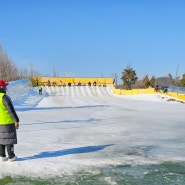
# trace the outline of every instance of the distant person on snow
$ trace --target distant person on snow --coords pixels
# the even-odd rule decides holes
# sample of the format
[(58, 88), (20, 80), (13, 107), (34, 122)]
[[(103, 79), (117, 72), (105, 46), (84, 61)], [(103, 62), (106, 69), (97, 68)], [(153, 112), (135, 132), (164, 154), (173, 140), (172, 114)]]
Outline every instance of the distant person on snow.
[[(17, 144), (17, 138), (16, 129), (20, 128), (19, 127), (19, 119), (16, 113), (12, 102), (10, 98), (6, 93), (7, 88), (6, 87), (9, 83), (2, 80), (0, 80), (0, 161), (2, 161), (3, 162), (8, 160), (11, 161), (11, 162), (16, 160), (18, 158), (15, 156), (14, 149), (14, 144)], [(6, 155), (5, 148), (6, 148), (8, 155), (8, 157), (6, 157)]]
[(39, 85), (38, 78), (36, 80), (36, 86), (38, 86)]
[(62, 86), (62, 81), (60, 79), (60, 86)]
[(88, 85), (89, 86), (91, 86), (91, 82), (89, 80)]
[(169, 92), (168, 91), (168, 89), (166, 88), (162, 91), (165, 93)]
[(42, 86), (38, 86), (39, 91), (39, 95), (42, 95)]
[(50, 80), (48, 80), (47, 85), (50, 86)]

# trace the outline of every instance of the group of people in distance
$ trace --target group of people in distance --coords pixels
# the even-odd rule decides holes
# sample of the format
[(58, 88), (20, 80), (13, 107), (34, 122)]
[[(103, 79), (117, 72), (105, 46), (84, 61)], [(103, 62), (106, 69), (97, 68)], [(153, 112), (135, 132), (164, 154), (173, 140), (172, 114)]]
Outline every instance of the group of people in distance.
[[(73, 86), (71, 85), (78, 86), (87, 86), (85, 85), (92, 86), (90, 85), (97, 86), (101, 86), (101, 83), (97, 83), (95, 80), (93, 83), (89, 81), (86, 85), (86, 83), (81, 83), (80, 81), (77, 83), (71, 84), (73, 83), (69, 82), (66, 84), (65, 82), (63, 83), (61, 79), (59, 82), (59, 83), (58, 85), (56, 81), (52, 82), (51, 83), (49, 79), (47, 82), (43, 82), (43, 86), (45, 84), (48, 86)], [(38, 86), (40, 86), (38, 81), (36, 78), (36, 86), (40, 87)], [(103, 84), (103, 87), (106, 87), (106, 84)]]
[(168, 88), (166, 87), (159, 87), (159, 85), (156, 85), (155, 90), (156, 92), (160, 92), (163, 93), (161, 92), (166, 93), (168, 92)]

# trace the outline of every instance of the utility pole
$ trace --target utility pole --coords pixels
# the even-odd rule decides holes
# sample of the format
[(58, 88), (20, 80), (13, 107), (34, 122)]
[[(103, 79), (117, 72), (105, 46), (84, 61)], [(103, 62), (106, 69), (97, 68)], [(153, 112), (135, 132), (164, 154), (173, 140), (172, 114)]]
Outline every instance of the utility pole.
[(175, 81), (175, 85), (178, 85), (178, 75), (177, 77), (178, 73), (179, 65), (178, 63), (176, 70)]
[(113, 73), (114, 81), (114, 86), (117, 87), (117, 78), (118, 76), (116, 72), (114, 75)]
[(178, 71), (179, 65), (179, 63), (177, 66), (175, 78), (177, 78)]

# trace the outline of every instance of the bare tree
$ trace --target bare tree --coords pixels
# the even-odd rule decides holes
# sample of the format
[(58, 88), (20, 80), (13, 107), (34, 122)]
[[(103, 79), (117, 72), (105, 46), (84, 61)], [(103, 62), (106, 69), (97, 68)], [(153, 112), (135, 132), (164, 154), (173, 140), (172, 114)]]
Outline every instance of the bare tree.
[(7, 81), (12, 81), (21, 79), (30, 77), (31, 76), (38, 76), (39, 74), (39, 73), (35, 71), (32, 65), (33, 64), (30, 64), (30, 68), (28, 71), (26, 68), (20, 67), (13, 62), (4, 51), (1, 45), (0, 46), (0, 78)]

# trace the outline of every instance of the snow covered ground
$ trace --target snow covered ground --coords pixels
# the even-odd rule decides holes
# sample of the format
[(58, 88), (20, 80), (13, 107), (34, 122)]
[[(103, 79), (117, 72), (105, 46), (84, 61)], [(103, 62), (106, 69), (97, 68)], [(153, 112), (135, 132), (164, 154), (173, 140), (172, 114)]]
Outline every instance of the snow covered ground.
[(42, 178), (56, 176), (63, 176), (67, 174), (72, 174), (78, 171), (83, 170), (90, 171), (94, 173), (98, 173), (97, 171), (93, 171), (94, 167), (103, 167), (129, 164), (133, 165), (146, 164), (155, 164), (166, 161), (185, 161), (185, 145), (184, 141), (185, 137), (185, 104), (173, 101), (167, 101), (169, 97), (161, 95), (136, 95), (126, 96), (114, 95), (109, 87), (43, 87), (43, 95), (39, 95), (36, 87), (31, 87), (28, 80), (11, 82), (8, 88), (8, 93), (13, 100), (18, 115), (20, 119), (20, 127), (17, 131), (18, 137), (18, 143), (15, 147), (15, 152), (18, 157), (18, 161), (0, 163), (0, 178), (9, 175), (13, 177), (17, 176), (40, 177)]

